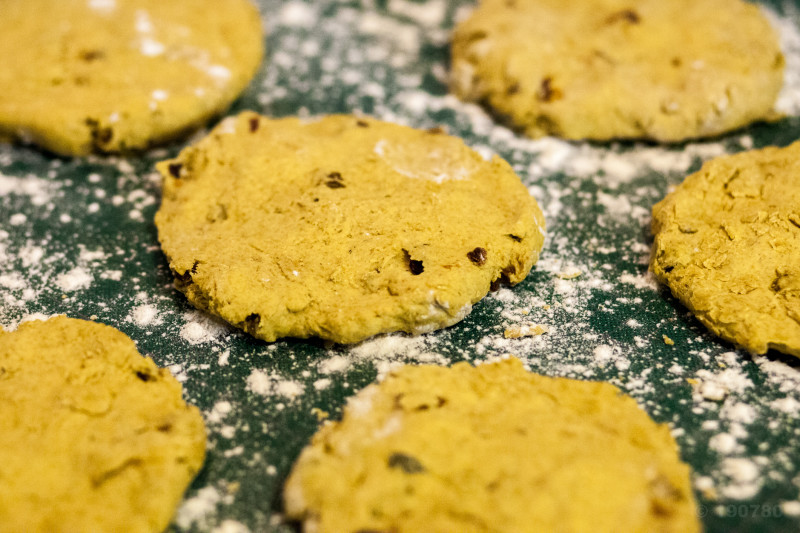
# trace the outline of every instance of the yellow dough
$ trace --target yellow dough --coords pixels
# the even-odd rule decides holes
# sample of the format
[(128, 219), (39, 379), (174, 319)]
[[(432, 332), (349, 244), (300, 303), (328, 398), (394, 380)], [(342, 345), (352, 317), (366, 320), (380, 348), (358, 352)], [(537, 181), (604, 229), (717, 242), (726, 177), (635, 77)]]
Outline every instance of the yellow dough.
[(305, 532), (379, 531), (495, 532), (510, 533), (547, 531), (578, 532), (654, 531), (684, 533), (700, 531), (687, 465), (681, 462), (668, 426), (655, 424), (631, 399), (609, 384), (544, 377), (526, 372), (517, 359), (473, 367), (463, 362), (448, 368), (429, 366), (405, 366), (391, 373), (381, 384), (369, 386), (348, 402), (341, 422), (327, 423), (302, 452), (283, 488), (287, 516), (303, 523)]
[(773, 29), (757, 7), (740, 0), (581, 0), (484, 0), (470, 17), (458, 25), (453, 35), (451, 90), (463, 99), (483, 102), (532, 137), (551, 135), (572, 139), (643, 138), (667, 142), (716, 135), (769, 116), (783, 82), (784, 61)]
[(457, 139), (436, 131), (421, 131), (366, 118), (331, 116), (307, 123), (295, 118), (272, 120), (248, 112), (222, 122), (208, 137), (157, 167), (164, 177), (163, 202), (156, 216), (160, 242), (176, 278), (176, 286), (199, 308), (206, 309), (255, 336), (270, 341), (283, 337), (318, 337), (349, 344), (383, 332), (400, 331), (419, 333), (447, 326), (461, 320), (495, 283), (518, 283), (528, 274), (543, 244), (544, 219), (536, 203), (507, 163), (496, 156), (488, 162)]
[(35, 143), (59, 154), (70, 155), (140, 149), (171, 139), (199, 126), (228, 107), (254, 76), (263, 56), (263, 35), (259, 13), (248, 0), (201, 0), (2, 0), (0, 23), (0, 49), (3, 54), (0, 83), (0, 136)]
[(0, 524), (0, 533), (157, 532), (165, 530), (186, 487), (201, 467), (205, 452), (205, 429), (199, 411), (181, 400), (181, 386), (165, 369), (159, 368), (148, 358), (141, 357), (131, 339), (109, 326), (57, 316), (48, 320), (23, 323), (16, 332), (0, 332)]
[(771, 348), (800, 357), (800, 180), (800, 142), (782, 149), (772, 147), (718, 158), (706, 163), (700, 171), (687, 177), (681, 185), (653, 208), (652, 230), (655, 237), (651, 268), (658, 280), (670, 287), (672, 294), (691, 310), (699, 320), (715, 334), (760, 355)]

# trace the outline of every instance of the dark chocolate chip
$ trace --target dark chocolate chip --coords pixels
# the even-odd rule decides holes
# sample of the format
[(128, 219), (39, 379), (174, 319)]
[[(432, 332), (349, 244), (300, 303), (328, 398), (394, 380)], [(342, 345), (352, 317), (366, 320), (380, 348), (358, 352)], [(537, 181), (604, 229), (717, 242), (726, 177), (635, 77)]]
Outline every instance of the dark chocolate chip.
[(521, 239), (523, 238), (513, 234), (507, 234), (508, 238), (509, 237), (516, 242), (520, 242), (524, 239)]
[(330, 180), (332, 181), (327, 181), (325, 184), (326, 186), (332, 189), (344, 188), (345, 186), (344, 184), (338, 181), (336, 181)]
[(493, 292), (498, 290), (501, 285), (510, 285), (510, 275), (516, 274), (516, 268), (512, 265), (507, 267), (502, 270), (500, 276), (491, 282), (490, 289)]
[(468, 259), (476, 265), (481, 266), (486, 263), (487, 256), (487, 252), (485, 248), (477, 247), (469, 252), (467, 254)]
[(113, 138), (113, 129), (109, 127), (101, 127), (99, 121), (88, 117), (85, 121), (86, 125), (90, 128), (90, 133), (93, 145), (101, 149), (101, 145), (106, 144)]
[(668, 267), (664, 267), (663, 270), (665, 273), (669, 273), (673, 271), (674, 270), (674, 266), (666, 266)]
[(561, 91), (553, 86), (553, 81), (552, 77), (546, 77), (541, 82), (539, 91), (537, 93), (537, 98), (543, 102), (550, 102), (561, 99), (563, 95)]
[(332, 180), (341, 181), (343, 180), (341, 173), (335, 171), (328, 174), (327, 177)]
[(153, 376), (148, 373), (141, 371), (136, 371), (136, 374), (137, 378), (144, 382), (152, 381), (153, 377)]
[(174, 270), (172, 272), (177, 284), (192, 284), (192, 279), (191, 272), (192, 271), (188, 270), (182, 274), (178, 272)]
[(158, 426), (157, 429), (158, 431), (167, 433), (171, 431), (173, 427), (171, 423), (165, 423), (163, 424)]
[(770, 288), (773, 292), (777, 293), (781, 291), (781, 286), (780, 282), (781, 276), (777, 276), (773, 281), (770, 286)]
[(80, 59), (87, 62), (91, 62), (97, 60), (105, 58), (105, 53), (101, 50), (94, 50), (87, 50), (81, 51), (79, 55)]
[(418, 260), (411, 259), (410, 253), (406, 249), (402, 249), (403, 254), (409, 270), (413, 275), (417, 275), (421, 274), (424, 270), (423, 262)]
[(614, 13), (606, 18), (606, 24), (610, 24), (618, 22), (627, 22), (632, 24), (636, 24), (640, 23), (641, 19), (637, 12), (631, 9), (627, 9)]
[(251, 117), (249, 121), (249, 126), (250, 132), (255, 132), (259, 129), (260, 122), (258, 117)]
[(393, 452), (388, 459), (388, 466), (391, 468), (398, 468), (408, 474), (415, 474), (425, 472), (425, 468), (415, 457), (399, 452)]
[(180, 174), (183, 164), (181, 163), (170, 163), (168, 166), (168, 170), (171, 176), (172, 175), (175, 179), (180, 178)]
[(369, 123), (363, 120), (357, 120), (356, 125), (363, 128), (369, 127)]
[(253, 313), (246, 317), (243, 325), (243, 329), (249, 334), (253, 335), (257, 332), (260, 322), (261, 318), (259, 314)]
[(193, 265), (190, 270), (192, 274), (196, 274), (197, 272), (197, 268), (199, 264), (199, 261), (195, 260), (197, 261), (194, 261)]

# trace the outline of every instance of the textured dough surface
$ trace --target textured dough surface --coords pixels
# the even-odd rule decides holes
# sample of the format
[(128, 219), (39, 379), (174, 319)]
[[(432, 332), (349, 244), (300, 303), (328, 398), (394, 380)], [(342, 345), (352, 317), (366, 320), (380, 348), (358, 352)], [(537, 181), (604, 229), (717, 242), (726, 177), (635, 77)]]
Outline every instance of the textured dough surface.
[(436, 130), (421, 131), (366, 118), (331, 116), (305, 123), (295, 118), (272, 120), (248, 112), (222, 122), (207, 138), (157, 167), (164, 177), (163, 200), (156, 217), (161, 245), (176, 278), (176, 286), (197, 306), (266, 341), (288, 336), (303, 338), (313, 336), (350, 344), (383, 332), (398, 331), (417, 333), (448, 326), (462, 319), (495, 282), (521, 282), (535, 263), (543, 243), (544, 220), (539, 207), (507, 163), (496, 156), (487, 162), (460, 140)]
[(463, 362), (450, 367), (407, 366), (393, 372), (381, 384), (369, 386), (348, 402), (341, 422), (329, 423), (319, 430), (295, 464), (283, 490), (287, 516), (303, 521), (305, 531), (457, 531), (461, 532), (616, 531), (699, 532), (688, 466), (681, 462), (668, 426), (656, 424), (628, 397), (609, 384), (539, 376), (525, 371), (518, 359), (473, 367)]
[(23, 323), (16, 332), (0, 332), (0, 526), (1, 533), (35, 533), (123, 531), (135, 533), (165, 530), (186, 488), (204, 461), (205, 431), (200, 412), (182, 401), (180, 384), (165, 370), (139, 354), (130, 338), (111, 327), (87, 321), (58, 317), (47, 320)]
[(254, 76), (263, 56), (263, 35), (259, 13), (248, 0), (226, 0), (222, 10), (217, 0), (2, 0), (0, 23), (0, 50), (4, 51), (0, 79), (0, 136), (33, 142), (59, 154), (69, 155), (142, 149), (178, 136), (200, 125), (228, 107)]
[(479, 8), (455, 29), (453, 40), (451, 88), (460, 98), (484, 102), (531, 137), (553, 135), (571, 139), (643, 138), (667, 142), (719, 134), (769, 116), (783, 82), (784, 60), (774, 31), (756, 6), (737, 0), (640, 0), (586, 0), (574, 3), (557, 0), (483, 0)]
[(699, 320), (715, 334), (754, 353), (763, 354), (770, 348), (800, 357), (800, 180), (800, 142), (782, 149), (772, 147), (718, 158), (706, 163), (698, 172), (687, 177), (681, 185), (653, 208), (652, 230), (655, 237), (651, 268), (658, 280), (670, 287), (672, 294), (691, 310)]

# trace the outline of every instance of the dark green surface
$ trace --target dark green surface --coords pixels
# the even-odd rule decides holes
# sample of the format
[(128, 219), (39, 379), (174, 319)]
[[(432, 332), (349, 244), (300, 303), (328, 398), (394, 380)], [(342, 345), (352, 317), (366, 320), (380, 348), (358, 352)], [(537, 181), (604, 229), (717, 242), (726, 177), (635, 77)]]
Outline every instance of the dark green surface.
[[(647, 217), (634, 213), (618, 216), (608, 212), (599, 196), (623, 197), (646, 211), (685, 175), (682, 171), (658, 172), (647, 168), (615, 188), (602, 175), (578, 176), (559, 168), (540, 174), (528, 172), (540, 149), (492, 125), (486, 115), (448, 98), (439, 74), (448, 68), (447, 31), (461, 2), (448, 2), (443, 23), (424, 27), (424, 20), (397, 13), (397, 2), (316, 2), (305, 5), (314, 15), (312, 24), (295, 24), (287, 2), (265, 0), (260, 3), (269, 28), (267, 61), (257, 80), (232, 110), (255, 109), (272, 116), (358, 111), (424, 128), (442, 123), (472, 146), (489, 147), (512, 163), (547, 212), (549, 229), (541, 266), (513, 290), (516, 297), (537, 298), (554, 307), (544, 310), (494, 297), (482, 301), (461, 324), (424, 337), (423, 346), (453, 362), (513, 353), (543, 374), (609, 380), (633, 395), (653, 418), (684, 432), (677, 435), (683, 456), (699, 476), (711, 476), (720, 487), (728, 483), (720, 468), (724, 457), (707, 446), (715, 432), (700, 428), (705, 420), (720, 420), (720, 431), (730, 430), (730, 419), (723, 414), (726, 405), (745, 404), (754, 408), (757, 419), (744, 425), (748, 435), (738, 440), (746, 450), (731, 456), (764, 457), (763, 487), (753, 499), (712, 501), (699, 495), (707, 531), (800, 531), (800, 519), (775, 515), (780, 502), (798, 499), (800, 444), (798, 420), (769, 406), (773, 400), (786, 396), (798, 399), (798, 381), (782, 391), (745, 352), (737, 352), (737, 367), (751, 378), (753, 386), (720, 402), (697, 403), (686, 380), (702, 369), (720, 372), (717, 357), (733, 348), (713, 338), (668, 294), (621, 281), (620, 274), (644, 275), (646, 251), (651, 242)], [(191, 344), (179, 334), (192, 308), (173, 288), (152, 220), (159, 202), (159, 184), (152, 174), (154, 162), (177, 152), (182, 144), (158, 152), (127, 158), (133, 169), (124, 169), (113, 158), (57, 159), (31, 148), (0, 146), (0, 174), (15, 179), (33, 174), (52, 191), (50, 201), (39, 207), (17, 188), (0, 197), (0, 228), (8, 233), (0, 242), (8, 257), (0, 276), (20, 272), (34, 294), (25, 298), (20, 288), (1, 288), (14, 298), (0, 303), (0, 323), (9, 324), (30, 313), (63, 313), (80, 318), (94, 317), (131, 335), (141, 351), (184, 375), (186, 398), (208, 414), (217, 401), (228, 400), (234, 408), (222, 424), (210, 423), (208, 461), (186, 496), (192, 498), (204, 487), (238, 486), (231, 498), (190, 526), (190, 530), (207, 531), (231, 518), (258, 532), (271, 529), (270, 517), (280, 512), (279, 491), (294, 459), (318, 426), (317, 407), (337, 418), (347, 397), (374, 380), (377, 368), (370, 360), (359, 361), (318, 392), (312, 384), (321, 377), (317, 364), (335, 354), (353, 356), (348, 348), (311, 341), (282, 341), (269, 345), (227, 328), (207, 342)], [(727, 151), (740, 151), (742, 135), (753, 137), (755, 147), (786, 144), (800, 137), (800, 118), (790, 118), (771, 125), (759, 125), (709, 142), (722, 144)], [(307, 391), (295, 400), (255, 394), (245, 389), (246, 379), (256, 368), (304, 383)], [(498, 342), (508, 321), (501, 311), (531, 309), (530, 321), (551, 325), (553, 332), (537, 341)], [(81, 265), (95, 277), (89, 289), (63, 292), (55, 285), (57, 277)], [(571, 295), (559, 292), (557, 258), (584, 271)], [(597, 365), (592, 352), (600, 344), (610, 345), (631, 364), (626, 368)], [(132, 310), (143, 303), (156, 307), (161, 322), (142, 325), (131, 319)], [(624, 144), (585, 148), (631, 156), (653, 147)], [(44, 249), (43, 259), (26, 266), (21, 249), (32, 246)], [(108, 254), (102, 260), (81, 259), (81, 246)], [(781, 361), (797, 373), (796, 359), (770, 352), (768, 360)], [(121, 280), (102, 279), (102, 272), (121, 270)], [(222, 435), (225, 424), (236, 427), (233, 439)], [(11, 225), (13, 214), (25, 213), (24, 223)], [(681, 377), (667, 371), (675, 363), (685, 370)], [(219, 365), (219, 355), (229, 349), (228, 365)], [(661, 340), (664, 333), (676, 342), (670, 347)], [(407, 47), (414, 41), (421, 45), (418, 54)], [(141, 219), (130, 218), (134, 208), (141, 210)], [(409, 1), (398, 4), (420, 7), (425, 3)], [(404, 30), (417, 38), (397, 38)], [(95, 213), (86, 209), (95, 201), (99, 207)], [(414, 362), (420, 358), (405, 356), (396, 359)], [(593, 288), (592, 279), (608, 285)], [(239, 455), (225, 455), (241, 446)], [(634, 318), (640, 327), (625, 325)], [(551, 208), (558, 198), (563, 208)]]

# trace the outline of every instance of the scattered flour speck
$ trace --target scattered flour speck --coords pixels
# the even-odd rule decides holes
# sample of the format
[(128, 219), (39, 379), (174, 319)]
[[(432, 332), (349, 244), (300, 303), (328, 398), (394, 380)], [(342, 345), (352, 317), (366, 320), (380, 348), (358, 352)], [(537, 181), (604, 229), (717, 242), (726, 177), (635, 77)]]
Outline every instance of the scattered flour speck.
[(272, 373), (254, 368), (246, 380), (246, 389), (254, 393), (263, 396), (271, 396), (275, 395), (282, 396), (289, 399), (294, 399), (303, 394), (305, 389), (301, 382), (283, 378), (276, 373)]
[(93, 280), (93, 276), (89, 271), (82, 267), (76, 267), (66, 273), (59, 275), (56, 280), (56, 285), (65, 292), (71, 292), (88, 288), (91, 284)]

